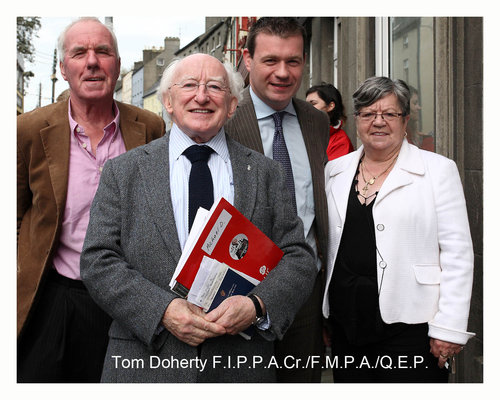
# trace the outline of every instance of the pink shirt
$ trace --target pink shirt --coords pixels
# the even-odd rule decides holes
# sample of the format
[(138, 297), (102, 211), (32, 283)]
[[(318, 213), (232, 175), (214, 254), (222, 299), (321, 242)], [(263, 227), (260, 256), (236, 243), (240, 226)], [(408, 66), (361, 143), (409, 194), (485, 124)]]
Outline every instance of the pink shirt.
[(104, 128), (104, 136), (97, 146), (95, 156), (92, 152), (90, 139), (85, 133), (84, 127), (79, 125), (71, 116), (71, 105), (69, 105), (68, 113), (71, 131), (67, 196), (58, 248), (53, 259), (53, 263), (58, 273), (72, 279), (80, 280), (80, 256), (89, 220), (90, 208), (99, 183), (102, 169), (106, 161), (119, 155), (126, 151), (119, 125), (120, 117), (118, 107), (114, 104), (115, 119)]

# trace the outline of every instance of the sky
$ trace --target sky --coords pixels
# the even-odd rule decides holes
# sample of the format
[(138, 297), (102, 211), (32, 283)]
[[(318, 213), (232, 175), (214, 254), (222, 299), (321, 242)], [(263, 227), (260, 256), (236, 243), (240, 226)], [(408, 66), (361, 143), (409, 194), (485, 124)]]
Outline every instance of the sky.
[[(117, 38), (121, 61), (122, 69), (130, 70), (133, 66), (135, 61), (142, 61), (142, 49), (154, 47), (158, 48), (163, 46), (165, 37), (179, 37), (181, 48), (188, 44), (194, 39), (205, 31), (205, 17), (200, 17), (128, 16), (113, 16), (113, 22), (114, 30)], [(52, 102), (52, 78), (54, 50), (57, 46), (57, 39), (61, 31), (77, 17), (41, 17), (41, 27), (33, 41), (35, 48), (35, 58), (34, 63), (25, 62), (25, 70), (34, 72), (35, 76), (29, 80), (29, 85), (25, 89), (26, 93), (24, 111), (29, 111), (37, 107), (41, 84), (41, 105), (45, 106)], [(61, 77), (58, 58), (56, 69), (55, 99), (63, 91), (68, 88), (67, 82)], [(96, 16), (104, 23), (105, 17)]]

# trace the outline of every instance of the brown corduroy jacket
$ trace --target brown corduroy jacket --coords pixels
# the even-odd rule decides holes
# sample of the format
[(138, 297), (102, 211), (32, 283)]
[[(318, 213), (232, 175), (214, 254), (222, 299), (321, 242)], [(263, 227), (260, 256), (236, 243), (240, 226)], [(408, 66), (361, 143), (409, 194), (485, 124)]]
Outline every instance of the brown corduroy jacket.
[[(36, 296), (44, 280), (45, 273), (51, 265), (54, 252), (57, 248), (66, 200), (69, 162), (70, 130), (68, 115), (68, 99), (21, 115), (17, 117), (17, 334), (19, 335), (36, 301)], [(165, 123), (159, 116), (133, 106), (117, 102), (120, 113), (120, 127), (127, 151), (165, 135)]]

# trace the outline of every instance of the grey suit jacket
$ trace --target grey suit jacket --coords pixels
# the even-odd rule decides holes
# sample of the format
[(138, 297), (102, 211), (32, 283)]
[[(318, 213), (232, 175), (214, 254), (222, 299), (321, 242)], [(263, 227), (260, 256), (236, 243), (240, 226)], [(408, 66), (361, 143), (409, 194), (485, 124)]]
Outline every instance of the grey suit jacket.
[[(310, 104), (302, 100), (294, 98), (293, 103), (303, 136), (309, 160), (312, 176), (315, 211), (315, 226), (316, 238), (319, 244), (319, 255), (324, 266), (326, 262), (328, 225), (327, 205), (325, 191), (324, 167), (327, 161), (326, 151), (329, 138), (329, 122), (327, 114), (316, 109)], [(240, 143), (260, 153), (264, 153), (260, 132), (254, 107), (248, 87), (243, 94), (243, 99), (238, 105), (235, 115), (226, 123), (225, 128), (228, 135)]]
[[(166, 308), (175, 297), (168, 286), (181, 252), (174, 220), (170, 191), (168, 150), (169, 135), (109, 161), (104, 169), (91, 211), (91, 217), (81, 258), (81, 276), (92, 297), (114, 319), (110, 331), (110, 340), (104, 366), (102, 381), (125, 382), (273, 382), (276, 372), (266, 364), (273, 361), (273, 339), (282, 338), (298, 310), (311, 292), (316, 272), (309, 246), (305, 245), (300, 218), (292, 217), (291, 204), (283, 195), (286, 191), (282, 172), (277, 163), (229, 139), (227, 143), (232, 164), (236, 207), (284, 251), (284, 256), (278, 265), (254, 291), (262, 298), (272, 322), (271, 328), (256, 335), (248, 341), (239, 336), (223, 336), (205, 341), (198, 349), (182, 342), (165, 330), (158, 335), (158, 327)], [(222, 368), (238, 357), (249, 362), (237, 368)], [(189, 367), (176, 367), (166, 361), (177, 362), (182, 359), (193, 360)], [(143, 360), (136, 363), (136, 368), (126, 368), (122, 360)], [(194, 362), (199, 358), (208, 361), (204, 371)], [(154, 368), (157, 360), (165, 360), (162, 367)], [(249, 364), (260, 357), (264, 360), (262, 364)]]

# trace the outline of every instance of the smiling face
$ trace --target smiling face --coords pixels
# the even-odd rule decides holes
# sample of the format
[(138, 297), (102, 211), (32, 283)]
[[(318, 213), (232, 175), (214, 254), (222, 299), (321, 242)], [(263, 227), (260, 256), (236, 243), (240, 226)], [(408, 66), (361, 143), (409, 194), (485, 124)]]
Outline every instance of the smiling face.
[[(376, 118), (370, 121), (364, 121), (360, 118), (356, 116), (356, 124), (358, 133), (366, 152), (373, 152), (382, 155), (391, 154), (398, 151), (403, 141), (409, 116), (401, 116), (391, 121), (384, 120), (379, 114)], [(359, 110), (359, 112), (384, 113), (402, 113), (396, 94), (391, 94), (381, 98), (370, 105)]]
[[(172, 120), (184, 133), (199, 143), (206, 142), (216, 135), (225, 123), (233, 114), (237, 105), (237, 99), (229, 91), (227, 74), (223, 65), (214, 57), (204, 54), (195, 54), (180, 61), (176, 68), (172, 81), (173, 85), (168, 89), (163, 97), (164, 105)], [(218, 82), (226, 89), (220, 93), (214, 93), (206, 88), (206, 82)], [(191, 80), (201, 84), (194, 90), (183, 89), (180, 84)]]
[(302, 35), (296, 35), (285, 38), (264, 33), (260, 33), (256, 38), (253, 58), (246, 48), (243, 54), (245, 65), (249, 73), (251, 86), (256, 95), (264, 102), (275, 110), (281, 110), (285, 108), (296, 93), (300, 87), (304, 65), (303, 40)]
[(70, 86), (72, 102), (93, 102), (105, 100), (112, 100), (114, 88), (120, 72), (120, 60), (115, 50), (110, 32), (101, 24), (95, 21), (81, 21), (72, 26), (66, 33), (64, 44), (65, 52), (63, 60), (60, 64), (61, 74)]

